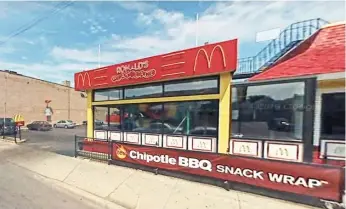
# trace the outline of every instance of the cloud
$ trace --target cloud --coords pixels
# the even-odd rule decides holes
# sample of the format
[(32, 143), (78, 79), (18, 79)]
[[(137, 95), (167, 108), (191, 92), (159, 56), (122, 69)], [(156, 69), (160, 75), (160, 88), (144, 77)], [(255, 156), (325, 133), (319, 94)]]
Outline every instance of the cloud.
[[(283, 29), (292, 23), (300, 21), (319, 17), (332, 22), (344, 19), (344, 2), (321, 2), (317, 1), (311, 2), (283, 1), (253, 2), (235, 1), (233, 2), (220, 2), (214, 3), (204, 11), (199, 14), (198, 35), (199, 33), (199, 44), (206, 42), (212, 43), (213, 42), (239, 38), (240, 44), (255, 42), (256, 33), (274, 28), (279, 28)], [(134, 21), (148, 26), (143, 33), (126, 34), (110, 34), (101, 47), (101, 64), (106, 65), (178, 50), (195, 46), (196, 28), (196, 21), (193, 13), (188, 14), (180, 11), (168, 10), (163, 9), (152, 3), (140, 2), (115, 2), (125, 9), (137, 12), (137, 17)], [(56, 75), (60, 78), (72, 76), (74, 72), (97, 67), (98, 63), (98, 48), (97, 44), (102, 42), (98, 40), (93, 44), (88, 44), (88, 46), (83, 48), (69, 48), (58, 46), (52, 47), (49, 55), (55, 63), (30, 65), (10, 65), (8, 69), (17, 69), (23, 72), (30, 69), (30, 72), (47, 73), (47, 77)], [(99, 23), (91, 18), (86, 18), (83, 23), (89, 27), (79, 33), (102, 33), (102, 28)], [(255, 54), (259, 51), (254, 51), (250, 53)], [(110, 16), (106, 16), (111, 22)], [(45, 41), (44, 37), (41, 41)]]
[[(54, 47), (50, 53), (52, 57), (59, 61), (69, 60), (70, 61), (76, 61), (86, 63), (98, 63), (99, 59), (98, 52), (98, 48), (96, 45), (95, 48), (86, 50), (69, 49), (60, 47)], [(100, 56), (102, 63), (115, 63), (113, 62), (118, 61), (120, 60), (116, 60), (117, 56), (118, 58), (122, 55), (118, 52), (111, 52), (107, 51), (104, 55), (102, 51), (101, 52), (101, 56)]]
[[(289, 1), (251, 2), (237, 1), (235, 2), (217, 2), (200, 14), (198, 29), (199, 33), (199, 43), (220, 41), (239, 38), (240, 43), (254, 42), (257, 32), (263, 31), (268, 29), (277, 28), (283, 29), (292, 23), (300, 21), (319, 17), (331, 21), (342, 20), (344, 17), (344, 2), (295, 2)], [(160, 29), (152, 31), (146, 34), (142, 34), (124, 37), (117, 35), (117, 39), (109, 38), (113, 44), (103, 45), (102, 56), (106, 61), (124, 61), (142, 57), (150, 56), (155, 54), (168, 52), (194, 46), (196, 34), (196, 22), (193, 16), (186, 16), (182, 12), (174, 11), (169, 11), (159, 8), (149, 11), (144, 9), (147, 5), (143, 6), (134, 2), (128, 2), (119, 4), (128, 9), (140, 11), (137, 17), (137, 21), (150, 25), (157, 24), (161, 25)], [(69, 56), (75, 60), (85, 61), (89, 60), (95, 60), (95, 55), (91, 56), (91, 52), (87, 50), (82, 50), (77, 53), (86, 53), (90, 56), (75, 56), (72, 48), (70, 53), (64, 53), (65, 59)], [(328, 13), (324, 11), (334, 11)]]
[(89, 25), (89, 29), (87, 30), (89, 30), (91, 34), (95, 34), (103, 32), (105, 32), (108, 30), (104, 28), (103, 28), (98, 21), (97, 21), (93, 19), (89, 18), (90, 19), (83, 20), (82, 23), (86, 25)]
[(172, 12), (161, 9), (157, 9), (152, 12), (152, 13), (147, 15), (143, 13), (139, 13), (137, 20), (139, 23), (150, 24), (151, 24), (155, 21), (165, 26), (168, 26), (172, 24), (178, 23), (184, 21), (184, 14), (183, 14), (179, 12)]
[(155, 3), (151, 2), (138, 2), (134, 1), (128, 2), (124, 1), (120, 1), (118, 2), (114, 2), (118, 5), (124, 8), (124, 9), (136, 11), (140, 12), (149, 11), (155, 9), (157, 7)]
[(13, 63), (0, 61), (1, 69), (9, 69), (18, 73), (32, 77), (59, 83), (64, 80), (68, 80), (73, 81), (73, 77), (74, 73), (79, 71), (91, 69), (97, 67), (97, 64), (88, 64), (80, 63), (66, 62), (61, 64), (47, 63), (22, 64)]

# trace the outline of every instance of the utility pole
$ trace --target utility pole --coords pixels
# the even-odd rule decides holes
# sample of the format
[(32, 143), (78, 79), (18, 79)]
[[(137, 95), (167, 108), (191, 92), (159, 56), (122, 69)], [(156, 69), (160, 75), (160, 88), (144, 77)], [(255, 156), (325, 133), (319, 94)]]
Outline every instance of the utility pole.
[(7, 109), (7, 76), (8, 78), (7, 73), (6, 71), (4, 75), (5, 81), (5, 91), (4, 106), (4, 124), (5, 126), (5, 121)]
[[(5, 82), (4, 83), (5, 87), (4, 92), (4, 111), (3, 126), (3, 132), (4, 132), (5, 127), (6, 123), (6, 110), (7, 102), (6, 104), (7, 100), (7, 73), (5, 70), (4, 75)], [(1, 134), (2, 134), (2, 138), (4, 138), (4, 134), (5, 133), (0, 133)]]
[(98, 47), (98, 67), (100, 68), (101, 52), (101, 44), (99, 44)]
[(68, 87), (68, 118), (70, 121), (71, 117), (71, 103), (70, 98), (71, 90), (70, 92), (71, 88), (69, 87)]
[(198, 35), (199, 31), (197, 30), (199, 30), (198, 26), (200, 25), (198, 25), (199, 21), (199, 15), (197, 12), (196, 17), (196, 35), (195, 40), (196, 44), (195, 42), (197, 48), (198, 44), (198, 37), (199, 33)]

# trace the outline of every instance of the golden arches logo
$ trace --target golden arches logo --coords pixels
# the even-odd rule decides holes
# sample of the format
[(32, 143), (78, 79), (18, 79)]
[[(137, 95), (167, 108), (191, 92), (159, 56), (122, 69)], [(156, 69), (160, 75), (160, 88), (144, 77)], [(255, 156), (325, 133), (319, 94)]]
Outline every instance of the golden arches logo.
[(13, 118), (15, 122), (20, 122), (24, 121), (24, 117), (21, 115), (15, 115)]
[(250, 147), (247, 145), (242, 145), (239, 150), (240, 153), (250, 153)]
[(77, 77), (77, 86), (80, 86), (80, 79), (82, 79), (82, 84), (84, 85), (82, 85), (84, 88), (85, 84), (86, 78), (88, 78), (88, 85), (90, 88), (91, 84), (90, 77), (88, 72), (83, 72), (85, 73), (79, 73)]
[(276, 155), (279, 156), (277, 155), (282, 156), (287, 156), (287, 158), (289, 154), (287, 148), (278, 148), (276, 151)]
[(195, 72), (196, 71), (197, 61), (198, 58), (200, 53), (204, 53), (205, 57), (207, 60), (208, 65), (208, 69), (212, 68), (211, 67), (211, 63), (214, 53), (216, 49), (219, 49), (220, 53), (221, 52), (223, 60), (223, 67), (226, 67), (226, 60), (224, 51), (221, 45), (218, 45), (214, 46), (211, 52), (210, 57), (209, 56), (207, 52), (204, 48), (199, 49), (196, 55), (194, 64), (194, 68), (193, 72)]

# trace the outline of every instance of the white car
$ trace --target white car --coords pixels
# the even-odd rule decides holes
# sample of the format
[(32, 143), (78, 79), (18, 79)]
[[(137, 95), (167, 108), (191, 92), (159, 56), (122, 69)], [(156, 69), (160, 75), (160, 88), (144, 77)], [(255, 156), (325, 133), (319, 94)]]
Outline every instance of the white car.
[(59, 121), (52, 126), (55, 128), (66, 128), (64, 129), (70, 128), (74, 128), (76, 127), (76, 123), (72, 122), (74, 121), (68, 120), (61, 120)]

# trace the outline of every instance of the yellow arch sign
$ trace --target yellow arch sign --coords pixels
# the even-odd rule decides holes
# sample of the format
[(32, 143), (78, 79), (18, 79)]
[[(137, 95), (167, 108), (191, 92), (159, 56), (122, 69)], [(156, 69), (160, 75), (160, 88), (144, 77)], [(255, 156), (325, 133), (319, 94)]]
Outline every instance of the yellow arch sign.
[(13, 118), (15, 122), (18, 126), (24, 126), (24, 117), (22, 115), (18, 114), (13, 117)]

